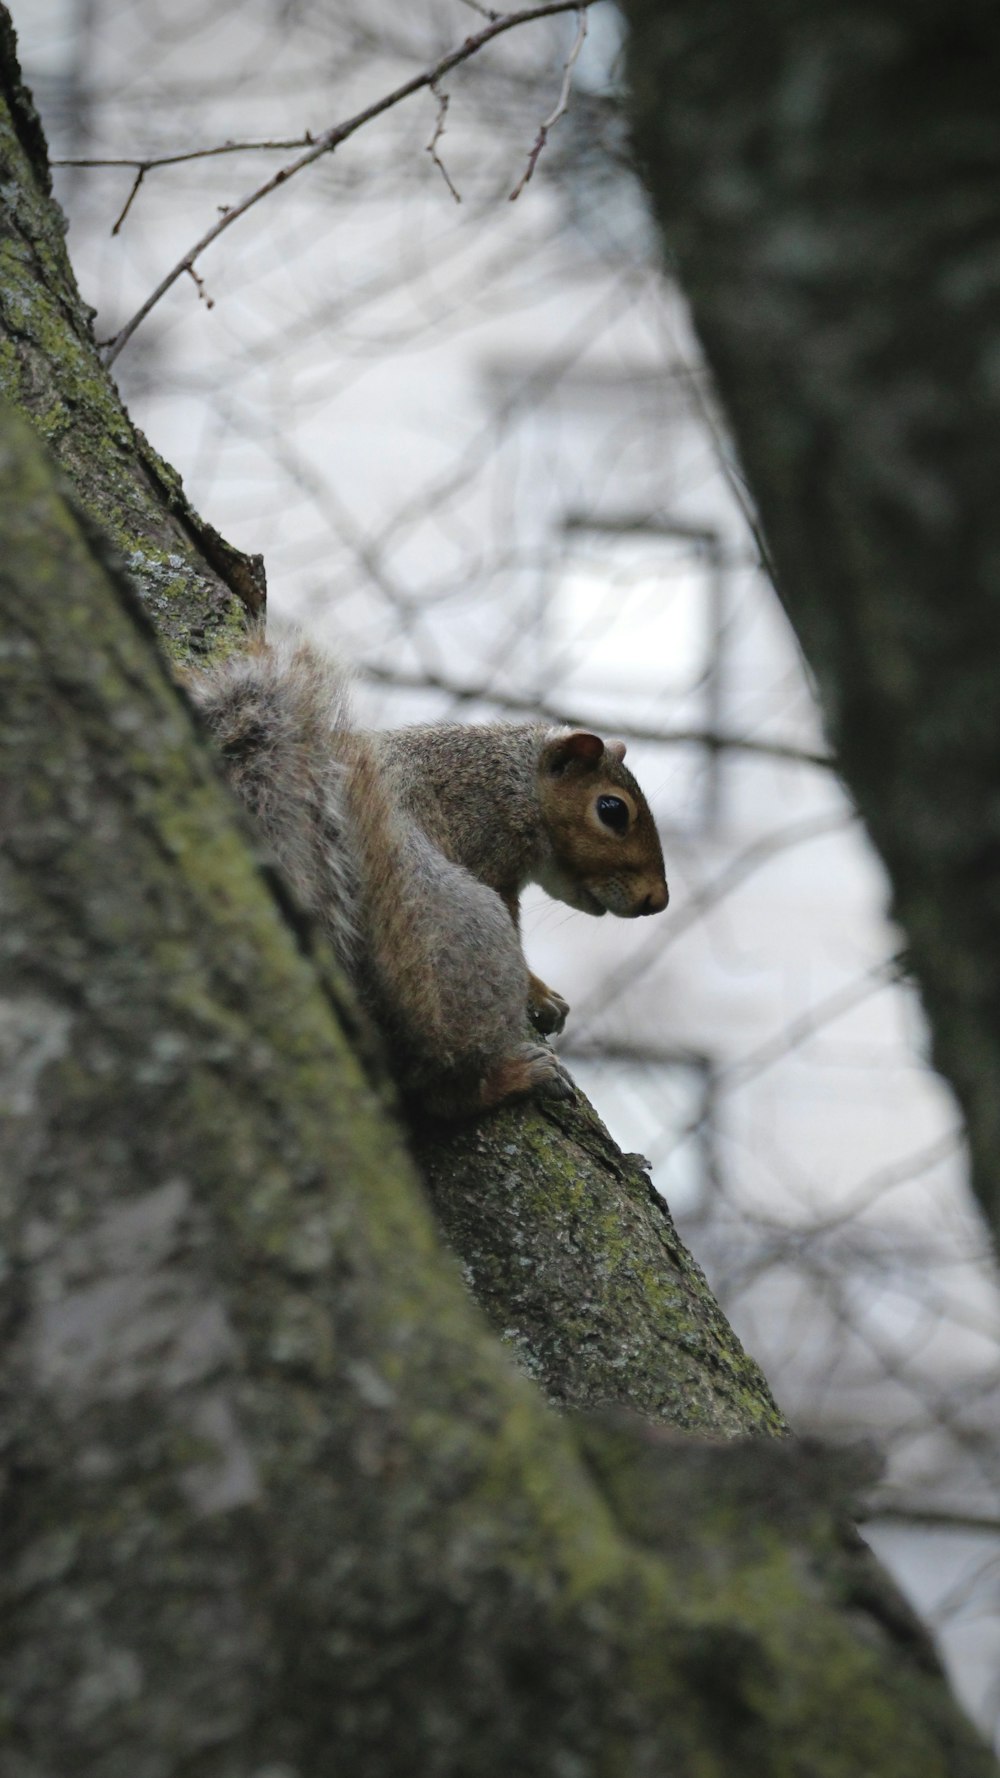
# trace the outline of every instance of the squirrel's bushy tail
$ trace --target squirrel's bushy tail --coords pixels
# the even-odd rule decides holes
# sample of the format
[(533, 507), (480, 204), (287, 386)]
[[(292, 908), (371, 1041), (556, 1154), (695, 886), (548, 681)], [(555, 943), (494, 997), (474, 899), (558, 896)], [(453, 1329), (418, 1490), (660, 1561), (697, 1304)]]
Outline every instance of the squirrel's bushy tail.
[(211, 731), (234, 789), (251, 813), (303, 905), (322, 922), (343, 965), (353, 971), (358, 949), (358, 887), (345, 790), (347, 767), (341, 759), (339, 741), (349, 728), (349, 699), (345, 675), (310, 646), (294, 638), (271, 644), (258, 637), (238, 656), (184, 677), (187, 689)]
[(308, 643), (296, 637), (270, 642), (255, 637), (240, 655), (186, 677), (187, 688), (210, 728), (234, 789), (250, 812), (303, 905), (325, 928), (341, 960), (392, 1035), (395, 1029), (407, 1050), (410, 1028), (439, 1043), (447, 1023), (438, 990), (441, 943), (446, 936), (427, 908), (430, 844), (394, 805), (367, 737), (353, 730), (348, 681), (342, 670)]

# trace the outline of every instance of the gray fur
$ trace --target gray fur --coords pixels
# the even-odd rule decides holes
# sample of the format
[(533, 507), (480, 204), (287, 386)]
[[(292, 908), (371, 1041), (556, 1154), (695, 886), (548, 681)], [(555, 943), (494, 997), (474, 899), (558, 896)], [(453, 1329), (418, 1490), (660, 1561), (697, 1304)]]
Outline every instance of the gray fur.
[(233, 787), (252, 814), (304, 907), (319, 919), (389, 1042), (400, 1084), (443, 1115), (469, 1114), (489, 1103), (492, 1071), (520, 1058), (532, 1078), (513, 1090), (527, 1091), (561, 1075), (554, 1056), (524, 1044), (529, 974), (509, 912), (496, 892), (446, 855), (419, 823), (420, 798), (410, 807), (377, 739), (352, 731), (344, 676), (312, 648), (301, 642), (271, 646), (258, 642), (237, 658), (188, 679), (188, 687), (215, 739)]
[(345, 676), (308, 646), (292, 642), (267, 645), (256, 641), (246, 652), (210, 669), (186, 676), (186, 686), (211, 731), (231, 783), (259, 827), (302, 905), (321, 921), (343, 965), (350, 970), (356, 961), (358, 938), (358, 885), (346, 792), (347, 767), (338, 756), (337, 740), (349, 727), (349, 703)]

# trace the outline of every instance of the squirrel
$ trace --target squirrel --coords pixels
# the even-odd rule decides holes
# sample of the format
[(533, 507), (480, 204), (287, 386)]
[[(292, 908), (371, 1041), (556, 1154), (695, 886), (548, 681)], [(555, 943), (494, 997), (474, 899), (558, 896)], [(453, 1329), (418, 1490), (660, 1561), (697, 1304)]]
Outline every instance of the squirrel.
[(573, 1089), (550, 1047), (528, 1040), (526, 1016), (543, 1036), (563, 1029), (568, 1002), (528, 970), (519, 935), (519, 894), (530, 880), (575, 910), (629, 917), (661, 912), (669, 901), (660, 841), (646, 799), (623, 762), (626, 744), (584, 731), (539, 724), (431, 725), (388, 732), (353, 728), (345, 676), (330, 660), (301, 638), (272, 645), (259, 635), (236, 657), (184, 676), (187, 689), (213, 736), (232, 786), (256, 822), (301, 903), (326, 931), (344, 968), (387, 1040), (392, 1068), (403, 1094), (439, 1118), (467, 1118), (520, 1095), (569, 1097)]

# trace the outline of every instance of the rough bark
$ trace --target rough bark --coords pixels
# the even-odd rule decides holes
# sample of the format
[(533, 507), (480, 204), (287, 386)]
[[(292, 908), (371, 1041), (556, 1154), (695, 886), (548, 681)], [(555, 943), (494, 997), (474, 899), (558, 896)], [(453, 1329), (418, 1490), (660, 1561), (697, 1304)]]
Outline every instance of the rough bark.
[(301, 1778), (522, 1774), (801, 1774), (801, 1778), (984, 1778), (994, 1767), (954, 1705), (911, 1618), (840, 1524), (839, 1482), (791, 1441), (707, 1444), (556, 1418), (506, 1362), (444, 1256), (394, 1122), (357, 1062), (339, 1010), (268, 879), (253, 865), (241, 824), (151, 643), (62, 497), (25, 422), (0, 413), (0, 824), (0, 1014), (6, 1123), (0, 1233), (6, 1264), (0, 1356), (0, 1757), (7, 1778), (244, 1778), (277, 1768)]
[(878, 0), (862, 6), (839, 0), (680, 0), (666, 9), (648, 0), (628, 0), (633, 121), (650, 192), (714, 372), (764, 525), (781, 597), (815, 675), (840, 767), (890, 873), (894, 906), (926, 1004), (938, 1066), (953, 1084), (968, 1121), (975, 1190), (995, 1230), (1000, 1224), (1000, 849), (1000, 373), (1000, 13), (982, 0)]
[(746, 1432), (779, 1433), (784, 1425), (756, 1365), (739, 1347), (700, 1270), (679, 1239), (668, 1209), (634, 1156), (623, 1155), (582, 1097), (575, 1105), (523, 1110), (451, 1131), (417, 1130), (413, 1142), (440, 1221), (477, 1301), (524, 1368), (557, 1405), (583, 1408), (620, 1406), (688, 1430), (733, 1436)]

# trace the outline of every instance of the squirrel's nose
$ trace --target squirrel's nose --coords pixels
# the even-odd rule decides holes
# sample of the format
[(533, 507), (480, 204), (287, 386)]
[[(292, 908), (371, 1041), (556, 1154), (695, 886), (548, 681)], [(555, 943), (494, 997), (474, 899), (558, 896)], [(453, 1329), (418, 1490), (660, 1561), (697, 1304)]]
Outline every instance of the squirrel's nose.
[(665, 881), (647, 895), (639, 911), (641, 915), (653, 914), (663, 911), (669, 903), (669, 890)]

